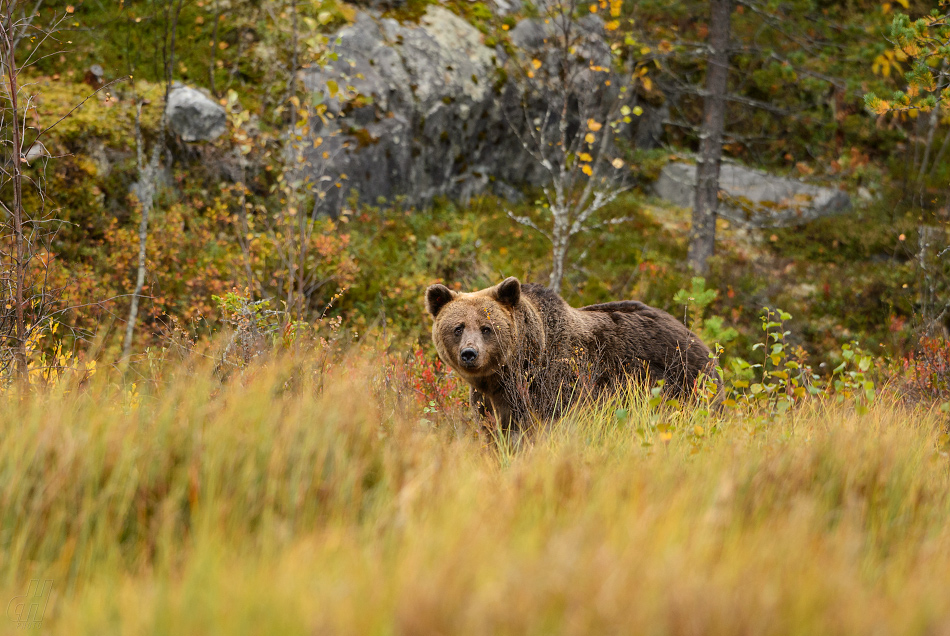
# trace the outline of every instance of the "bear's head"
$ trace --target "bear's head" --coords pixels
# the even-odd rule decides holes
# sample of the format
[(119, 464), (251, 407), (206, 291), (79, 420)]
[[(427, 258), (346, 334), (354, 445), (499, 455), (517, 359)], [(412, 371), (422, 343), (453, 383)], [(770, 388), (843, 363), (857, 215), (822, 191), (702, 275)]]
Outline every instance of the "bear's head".
[(521, 301), (521, 285), (517, 278), (510, 277), (493, 287), (471, 293), (455, 292), (440, 284), (430, 286), (426, 292), (426, 306), (433, 319), (433, 340), (441, 359), (466, 378), (475, 378), (490, 375), (505, 365), (516, 346), (518, 335), (518, 323), (515, 316), (515, 311)]

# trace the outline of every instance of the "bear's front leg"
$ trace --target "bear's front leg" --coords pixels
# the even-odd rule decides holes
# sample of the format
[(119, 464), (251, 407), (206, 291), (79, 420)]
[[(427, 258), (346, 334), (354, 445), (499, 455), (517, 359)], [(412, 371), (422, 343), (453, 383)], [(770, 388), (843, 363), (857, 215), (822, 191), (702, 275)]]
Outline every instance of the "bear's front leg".
[(485, 396), (474, 387), (470, 387), (470, 404), (478, 417), (483, 418), (487, 418), (488, 414), (488, 408)]
[(510, 405), (504, 397), (499, 395), (492, 395), (487, 400), (487, 409), (493, 414), (497, 431), (507, 434), (512, 432), (516, 427), (514, 413)]
[(489, 418), (489, 414), (493, 417), (495, 425), (495, 429), (506, 433), (511, 431), (513, 422), (513, 412), (509, 404), (502, 398), (495, 396), (489, 397), (484, 393), (472, 387), (470, 390), (470, 404), (478, 416), (484, 420)]

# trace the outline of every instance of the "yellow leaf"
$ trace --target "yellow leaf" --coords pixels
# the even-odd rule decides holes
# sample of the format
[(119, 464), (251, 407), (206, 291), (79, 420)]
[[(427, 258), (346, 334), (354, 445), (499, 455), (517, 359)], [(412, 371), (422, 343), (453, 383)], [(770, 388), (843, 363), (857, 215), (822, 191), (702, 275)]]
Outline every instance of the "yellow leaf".
[(593, 119), (588, 119), (587, 124), (590, 131), (597, 132), (602, 128), (602, 124)]
[(534, 69), (538, 69), (542, 66), (542, 62), (541, 61), (537, 59), (533, 59), (532, 61), (532, 65)]
[(597, 4), (593, 3), (594, 4), (591, 4), (589, 9), (591, 13), (597, 13), (597, 12), (599, 8)]
[(620, 15), (622, 6), (622, 0), (610, 0), (610, 15), (614, 17), (618, 17)]
[(669, 442), (672, 438), (672, 432), (668, 431), (665, 431), (660, 433), (659, 437), (661, 441), (665, 442)]
[(593, 160), (592, 159), (591, 155), (585, 152), (586, 153), (580, 153), (578, 156), (581, 161), (587, 162), (591, 162)]
[(347, 22), (354, 22), (356, 19), (357, 11), (355, 7), (347, 3), (337, 3), (336, 5), (339, 11)]
[(620, 25), (619, 21), (615, 20), (614, 20), (607, 22), (605, 25), (605, 29), (609, 31), (614, 31), (618, 29)]
[(643, 111), (643, 110), (640, 106), (636, 106), (633, 110), (633, 115), (638, 116), (642, 115)]
[(878, 55), (874, 60), (872, 64), (872, 72), (875, 74), (879, 74), (882, 72), (882, 68), (889, 65), (888, 59), (883, 55)]
[(339, 89), (337, 82), (331, 79), (326, 82), (327, 87), (329, 91), (330, 97), (335, 97)]
[(619, 170), (619, 169), (623, 168), (624, 164), (623, 160), (619, 158), (615, 158), (611, 163), (611, 164), (614, 168)]
[(897, 0), (895, 1), (902, 5), (905, 9), (909, 9), (909, 0)]
[(592, 176), (592, 170), (589, 164), (584, 164), (581, 169), (584, 174), (588, 176)]
[(596, 138), (595, 137), (592, 133), (587, 133), (584, 138), (585, 140), (588, 144), (592, 144), (594, 143)]

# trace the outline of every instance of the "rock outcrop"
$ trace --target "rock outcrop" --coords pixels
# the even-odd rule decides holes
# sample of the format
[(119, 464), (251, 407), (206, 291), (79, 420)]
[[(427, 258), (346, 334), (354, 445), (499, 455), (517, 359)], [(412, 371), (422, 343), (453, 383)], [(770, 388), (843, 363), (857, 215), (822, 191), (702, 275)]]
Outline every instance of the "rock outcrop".
[[(371, 204), (403, 195), (413, 203), (424, 203), (439, 195), (462, 199), (491, 189), (503, 194), (512, 186), (529, 181), (538, 169), (527, 160), (500, 107), (504, 89), (497, 80), (495, 52), (482, 44), (482, 33), (444, 8), (432, 5), (417, 26), (360, 14), (356, 22), (340, 30), (335, 48), (338, 59), (324, 68), (306, 71), (303, 79), (308, 89), (324, 97), (333, 118), (313, 131), (313, 137), (323, 140), (305, 155), (315, 175), (335, 181), (346, 175), (341, 187), (325, 200), (331, 214), (353, 190), (361, 202)], [(372, 102), (354, 106), (327, 91), (331, 81), (339, 87), (350, 86)]]
[[(355, 21), (330, 37), (336, 58), (324, 67), (304, 70), (300, 77), (319, 103), (327, 104), (326, 120), (312, 123), (302, 166), (312, 181), (323, 184), (328, 196), (318, 200), (323, 212), (335, 214), (353, 193), (363, 205), (403, 198), (411, 204), (424, 204), (439, 196), (463, 200), (488, 191), (508, 199), (518, 198), (521, 187), (542, 184), (551, 175), (526, 152), (516, 132), (536, 123), (552, 101), (545, 95), (533, 95), (526, 101), (504, 47), (488, 48), (479, 29), (441, 6), (431, 4), (417, 24), (399, 22), (371, 11), (358, 13)], [(606, 82), (602, 69), (611, 67), (611, 53), (601, 18), (591, 15), (578, 20), (578, 45), (570, 63), (577, 65), (574, 91), (593, 104), (614, 97), (621, 81)], [(523, 64), (532, 59), (544, 60), (542, 72), (559, 64), (547, 39), (553, 34), (553, 26), (539, 19), (525, 19), (512, 29), (509, 37)], [(647, 131), (623, 130), (634, 138), (652, 144), (662, 132), (662, 115)], [(579, 113), (571, 113), (572, 128), (576, 130)]]
[[(836, 188), (816, 186), (794, 179), (774, 176), (764, 172), (729, 163), (723, 163), (720, 176), (721, 198), (718, 213), (720, 217), (748, 227), (763, 228), (796, 225), (824, 217), (845, 212), (851, 209), (851, 200), (847, 193)], [(696, 180), (696, 165), (681, 163), (671, 163), (663, 168), (660, 178), (654, 183), (654, 191), (656, 195), (678, 206), (691, 208), (694, 203)]]

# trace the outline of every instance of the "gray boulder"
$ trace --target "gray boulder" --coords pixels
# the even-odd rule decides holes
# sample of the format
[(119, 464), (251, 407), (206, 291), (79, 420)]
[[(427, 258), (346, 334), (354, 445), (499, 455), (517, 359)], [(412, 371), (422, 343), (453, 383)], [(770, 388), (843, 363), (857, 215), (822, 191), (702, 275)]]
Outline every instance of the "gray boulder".
[[(318, 122), (309, 133), (316, 144), (306, 144), (304, 167), (314, 183), (321, 183), (328, 196), (318, 201), (333, 215), (352, 192), (363, 204), (403, 197), (411, 204), (424, 204), (439, 196), (462, 200), (486, 192), (517, 200), (520, 187), (543, 184), (550, 174), (526, 152), (515, 131), (535, 126), (551, 103), (549, 96), (533, 94), (522, 100), (524, 84), (510, 79), (518, 75), (502, 47), (487, 48), (478, 29), (441, 6), (431, 5), (418, 24), (406, 24), (364, 13), (337, 33), (335, 48), (337, 59), (325, 67), (308, 69), (301, 75), (305, 86), (328, 107), (327, 121)], [(609, 90), (603, 74), (591, 70), (590, 66), (609, 66), (611, 57), (601, 18), (589, 15), (579, 21), (579, 43), (571, 62), (576, 66), (574, 91), (578, 94), (570, 126), (575, 130), (584, 108), (595, 107), (622, 83), (618, 79)], [(553, 35), (553, 26), (540, 20), (522, 20), (509, 35), (520, 57), (544, 59), (543, 71), (560, 67), (545, 39)], [(352, 87), (362, 98), (354, 101), (331, 94), (334, 88)]]
[[(746, 227), (763, 228), (798, 225), (820, 218), (849, 211), (852, 206), (849, 195), (839, 189), (808, 184), (796, 179), (779, 177), (760, 171), (729, 163), (722, 163), (719, 183), (721, 195), (718, 213), (721, 217)], [(681, 163), (670, 163), (664, 167), (653, 188), (656, 195), (680, 207), (692, 208), (694, 204), (696, 181), (696, 165)]]
[[(360, 13), (355, 23), (340, 30), (335, 48), (337, 60), (322, 68), (304, 71), (303, 84), (328, 106), (329, 117), (310, 132), (317, 146), (305, 150), (306, 165), (314, 182), (342, 186), (328, 188), (328, 196), (322, 201), (327, 212), (334, 214), (353, 191), (364, 204), (404, 196), (411, 204), (423, 204), (440, 195), (463, 200), (486, 191), (511, 192), (511, 185), (537, 181), (540, 168), (527, 159), (500, 106), (505, 88), (498, 85), (495, 52), (482, 44), (482, 34), (461, 18), (440, 6), (431, 6), (418, 24), (405, 24)], [(332, 85), (352, 87), (365, 99), (347, 102), (327, 89)]]
[[(325, 66), (303, 70), (300, 78), (317, 103), (327, 104), (325, 119), (311, 118), (309, 134), (301, 143), (304, 160), (300, 168), (319, 189), (317, 212), (336, 213), (352, 193), (365, 205), (402, 198), (412, 205), (423, 205), (440, 196), (463, 201), (488, 191), (511, 200), (519, 198), (519, 188), (543, 184), (550, 174), (524, 150), (516, 130), (535, 125), (550, 104), (549, 96), (533, 94), (522, 100), (523, 84), (510, 79), (518, 75), (502, 47), (490, 48), (483, 43), (484, 36), (476, 28), (440, 5), (430, 5), (418, 24), (404, 23), (365, 11), (331, 38), (336, 59)], [(612, 97), (622, 82), (617, 77), (608, 90), (604, 74), (592, 71), (590, 66), (609, 66), (611, 57), (601, 18), (588, 15), (579, 21), (579, 43), (571, 62), (576, 66), (574, 91), (578, 94), (570, 126), (575, 130), (584, 110)], [(553, 26), (537, 19), (521, 21), (509, 34), (519, 56), (544, 60), (542, 72), (560, 67), (545, 39), (553, 35)], [(662, 133), (661, 121), (650, 132), (650, 140)], [(354, 91), (343, 96), (345, 87)]]
[(212, 99), (194, 88), (179, 85), (172, 88), (169, 94), (166, 109), (167, 122), (170, 130), (186, 142), (205, 141), (213, 140), (223, 134), (227, 128), (227, 115), (225, 109)]

